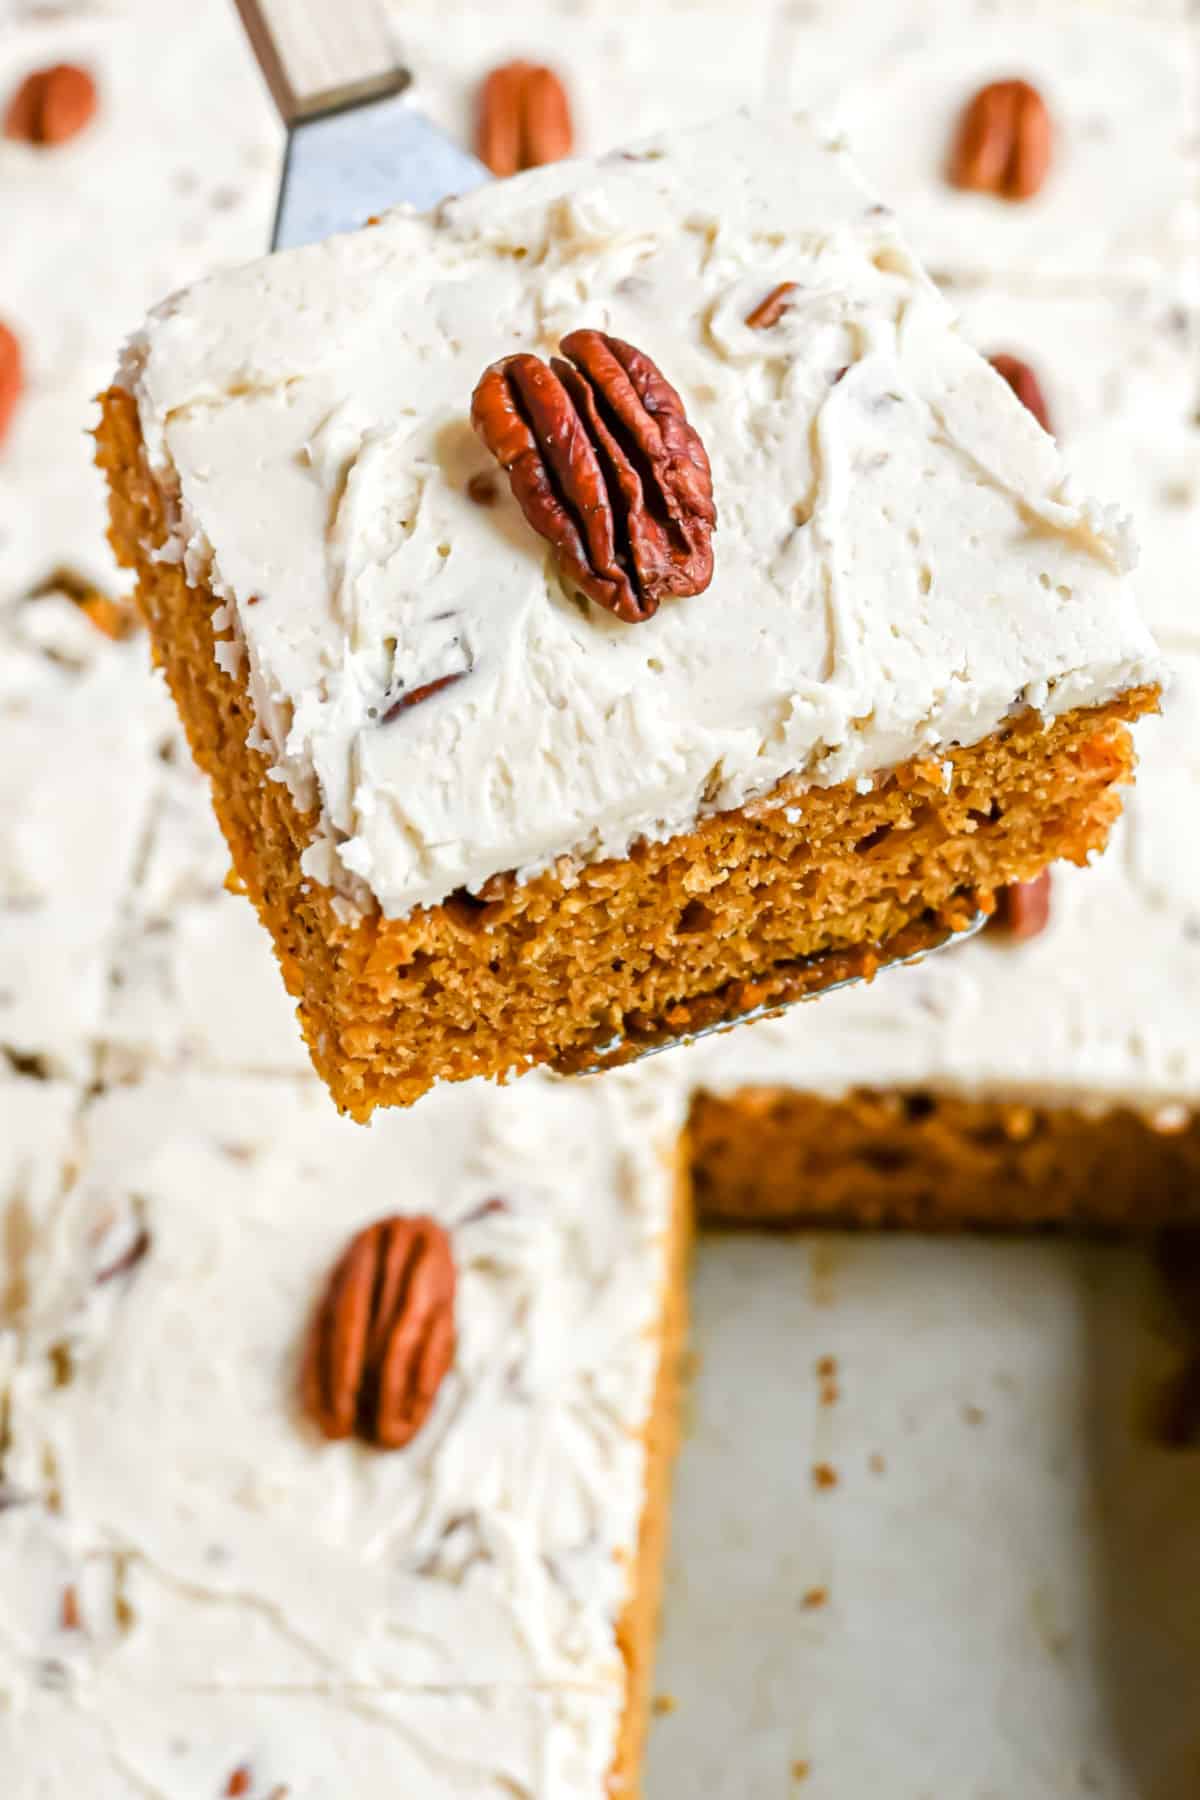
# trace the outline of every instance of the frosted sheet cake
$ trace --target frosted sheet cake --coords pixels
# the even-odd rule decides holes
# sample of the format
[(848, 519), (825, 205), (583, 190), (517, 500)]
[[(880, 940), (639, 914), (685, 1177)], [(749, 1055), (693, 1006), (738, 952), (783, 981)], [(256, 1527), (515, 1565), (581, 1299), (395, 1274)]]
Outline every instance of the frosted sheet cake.
[[(176, 1800), (310, 1800), (408, 1787), (437, 1794), (603, 1795), (638, 1711), (616, 1629), (630, 1594), (653, 1592), (633, 1564), (589, 1606), (575, 1604), (595, 1550), (578, 1515), (539, 1503), (537, 1482), (549, 1466), (622, 1468), (597, 1511), (597, 1541), (631, 1547), (665, 1462), (633, 1436), (652, 1417), (649, 1379), (667, 1324), (663, 1221), (674, 1196), (649, 1141), (689, 1160), (699, 1202), (727, 1215), (772, 1206), (762, 1185), (747, 1195), (763, 1117), (730, 1161), (708, 1106), (754, 1083), (821, 1109), (776, 1144), (801, 1159), (823, 1135), (828, 1167), (817, 1178), (793, 1164), (792, 1216), (808, 1216), (834, 1193), (830, 1165), (880, 1182), (903, 1121), (912, 1191), (913, 1135), (927, 1120), (945, 1170), (973, 1168), (974, 1184), (940, 1182), (936, 1223), (1062, 1218), (1129, 1225), (1196, 1205), (1198, 1181), (1172, 1173), (1196, 1157), (1195, 871), (1174, 820), (1194, 812), (1198, 774), (1190, 699), (1144, 727), (1140, 779), (1111, 850), (1095, 871), (1053, 871), (1048, 926), (1036, 940), (988, 939), (814, 1010), (726, 1037), (719, 1052), (672, 1056), (561, 1101), (536, 1077), (497, 1097), (461, 1087), (358, 1134), (297, 1067), (303, 1052), (249, 907), (223, 888), (224, 858), (200, 780), (181, 767), (138, 640), (99, 635), (68, 592), (33, 593), (61, 563), (111, 585), (83, 429), (120, 325), (62, 281), (36, 283), (34, 231), (22, 332), (37, 377), (0, 458), (0, 660), (32, 705), (0, 708), (0, 737), (18, 795), (37, 791), (36, 832), (21, 841), (21, 867), (59, 895), (87, 882), (86, 848), (111, 849), (111, 902), (44, 935), (48, 953), (80, 941), (89, 975), (68, 1005), (14, 953), (27, 1028), (0, 1059), (0, 1201), (8, 1255), (0, 1282), (0, 1418), (19, 1417), (20, 1466), (4, 1453), (0, 1518), (0, 1789), (20, 1800), (127, 1800), (156, 1787)], [(960, 309), (979, 350), (1015, 354), (1036, 372), (1057, 434), (1086, 489), (1131, 505), (1141, 541), (1138, 596), (1186, 696), (1194, 683), (1197, 446), (1187, 317), (1126, 304), (1124, 278), (1051, 306), (1028, 297), (1037, 269), (1018, 269), (1018, 291), (987, 283)], [(202, 180), (181, 207), (171, 194), (211, 139), (209, 110), (186, 84), (141, 138), (138, 107), (157, 10), (124, 0), (117, 15), (20, 16), (0, 47), (9, 74), (87, 53), (122, 124), (51, 163), (2, 143), (7, 204), (44, 227), (49, 198), (133, 164), (179, 243), (135, 308), (212, 257), (237, 261), (257, 249), (270, 214), (272, 122), (241, 89), (231, 208), (217, 207)], [(426, 1426), (396, 1453), (319, 1439), (298, 1398), (310, 1314), (356, 1224), (412, 1204), (437, 1206), (461, 1257), (457, 1299), (465, 1368), (444, 1378)], [(393, 1595), (446, 1592), (498, 1626), (462, 1647), (446, 1685), (427, 1685), (433, 1646), (388, 1634)], [(457, 1407), (470, 1382), (491, 1383), (475, 1351), (513, 1336), (508, 1302), (544, 1278), (519, 1358), (524, 1382), (481, 1420)], [(180, 66), (199, 56), (214, 81), (248, 81), (232, 18), (200, 14), (179, 37)], [(353, 1647), (314, 1614), (334, 1568), (369, 1581), (370, 1644)], [(235, 1258), (228, 1230), (241, 1217), (270, 1251), (252, 1315), (254, 1380), (215, 1385), (246, 1334), (249, 1265)], [(184, 1408), (154, 1399), (184, 1372), (196, 1419), (173, 1484), (143, 1460), (162, 1439), (178, 1446)], [(556, 1395), (546, 1346), (566, 1328), (550, 1307), (562, 1270), (580, 1350)], [(866, 1083), (889, 1136), (832, 1136), (836, 1105)], [(129, 836), (89, 759), (113, 735), (137, 826)], [(542, 1633), (528, 1654), (498, 1627), (519, 1580)], [(278, 1546), (299, 1536), (323, 1571), (314, 1593), (281, 1578)], [(510, 46), (585, 80), (572, 33)], [(130, 1337), (164, 1313), (180, 1324), (157, 1366), (130, 1355)], [(137, 266), (140, 227), (122, 211), (103, 252), (127, 271)], [(337, 1468), (336, 1513), (303, 1505), (305, 1469)], [(614, 1327), (602, 1300), (614, 1288), (653, 1335), (648, 1349)], [(401, 1493), (431, 1497), (400, 1534), (371, 1529)], [(539, 1461), (525, 1428), (542, 1403), (564, 1429)], [(156, 1434), (117, 1459), (101, 1452), (130, 1439), (121, 1401)], [(483, 1526), (446, 1511), (470, 1471)], [(536, 1518), (554, 1568), (513, 1553)], [(569, 1186), (560, 1239), (547, 1187), (565, 1158)], [(1100, 1178), (1058, 1188), (1053, 1147)], [(91, 784), (44, 778), (67, 719), (63, 759)], [(722, 9), (658, 8), (660, 33)], [(3, 949), (36, 917), (29, 906), (3, 911)], [(837, 1199), (842, 1220), (873, 1215), (847, 1179)], [(1127, 1144), (1133, 1117), (1137, 1157), (1107, 1159), (1111, 1120)], [(484, 67), (462, 69), (464, 130)], [(247, 1427), (268, 1447), (242, 1486)], [(619, 1277), (605, 1246), (610, 1227), (631, 1249)], [(214, 1355), (212, 1309), (238, 1317)], [(363, 1692), (389, 1650), (394, 1687)], [(413, 1548), (452, 1526), (423, 1572)], [(607, 149), (577, 106), (581, 150)], [(895, 1300), (894, 1268), (879, 1245), (878, 1278)], [(443, 1169), (435, 1196), (405, 1170)], [(674, 1149), (695, 1088), (690, 1147)], [(615, 1395), (599, 1351), (618, 1345)], [(451, 1126), (474, 1120), (460, 1163)], [(198, 1501), (193, 1538), (177, 1528), (190, 1499)], [(628, 113), (630, 133), (673, 122)], [(33, 442), (54, 448), (54, 471), (26, 451)], [(86, 373), (60, 353), (76, 332)], [(500, 1197), (520, 1205), (465, 1215)]]

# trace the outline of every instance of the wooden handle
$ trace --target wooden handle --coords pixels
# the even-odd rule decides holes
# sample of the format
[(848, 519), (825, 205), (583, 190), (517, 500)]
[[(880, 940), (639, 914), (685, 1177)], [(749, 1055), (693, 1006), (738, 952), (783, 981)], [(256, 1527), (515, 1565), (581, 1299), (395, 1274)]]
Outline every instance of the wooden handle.
[(289, 127), (306, 117), (394, 93), (408, 84), (408, 74), (399, 64), (378, 0), (236, 0), (246, 31), (282, 117)]

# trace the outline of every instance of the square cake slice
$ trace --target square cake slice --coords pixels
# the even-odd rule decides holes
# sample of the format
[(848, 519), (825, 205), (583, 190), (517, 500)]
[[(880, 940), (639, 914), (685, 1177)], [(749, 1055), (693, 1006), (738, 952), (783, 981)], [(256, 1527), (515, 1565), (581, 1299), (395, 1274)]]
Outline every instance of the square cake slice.
[(414, 1100), (437, 1079), (588, 1067), (803, 994), (943, 941), (1008, 884), (1103, 846), (1133, 761), (1125, 722), (1156, 704), (1154, 645), (1135, 608), (1125, 521), (1075, 493), (1052, 441), (975, 351), (846, 156), (801, 118), (738, 116), (591, 162), (565, 163), (199, 284), (164, 304), (131, 343), (99, 428), (118, 554), (138, 570), (140, 600), (244, 884), (271, 932), (319, 1073), (352, 1116)]
[[(689, 1219), (678, 1106), (666, 1083), (619, 1075), (601, 1084), (529, 1080), (513, 1093), (462, 1083), (363, 1132), (334, 1114), (315, 1080), (156, 1075), (94, 1098), (79, 1126), (74, 1177), (12, 1186), (25, 1200), (15, 1298), (0, 1306), (0, 1588), (0, 1791), (6, 1798), (267, 1795), (428, 1800), (593, 1800), (637, 1792), (667, 1517)], [(380, 1278), (366, 1292), (350, 1278), (363, 1252)], [(5, 1198), (5, 1141), (0, 1134), (0, 1202)]]

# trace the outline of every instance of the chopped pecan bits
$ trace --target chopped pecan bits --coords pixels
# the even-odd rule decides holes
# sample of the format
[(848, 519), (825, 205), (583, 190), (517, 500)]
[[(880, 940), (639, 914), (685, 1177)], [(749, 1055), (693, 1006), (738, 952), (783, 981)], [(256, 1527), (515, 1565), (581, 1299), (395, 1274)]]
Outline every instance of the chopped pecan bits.
[(486, 473), (477, 473), (469, 479), (466, 489), (469, 498), (475, 503), (483, 507), (491, 507), (498, 497), (496, 484), (492, 476)]
[(126, 1249), (110, 1263), (99, 1270), (94, 1277), (95, 1285), (103, 1285), (133, 1270), (148, 1254), (151, 1244), (150, 1234), (146, 1226), (141, 1226)]
[(94, 590), (86, 599), (80, 602), (81, 609), (92, 625), (104, 635), (114, 641), (121, 641), (131, 636), (139, 627), (139, 617), (131, 606)]
[(441, 691), (463, 679), (468, 670), (460, 670), (440, 677), (407, 691), (390, 703), (380, 717), (379, 724), (386, 725), (404, 712), (409, 710)]
[(476, 153), (494, 175), (504, 177), (568, 157), (574, 142), (568, 95), (559, 77), (551, 68), (515, 61), (492, 70), (480, 91), (476, 138)]
[(32, 591), (32, 598), (60, 595), (75, 604), (97, 630), (114, 641), (121, 641), (132, 635), (140, 626), (139, 616), (130, 601), (113, 598), (98, 588), (83, 575), (70, 568), (58, 567)]
[(472, 421), (479, 436), (509, 476), (512, 492), (531, 527), (552, 544), (563, 579), (629, 624), (651, 618), (664, 598), (699, 594), (710, 584), (713, 566), (711, 538), (716, 522), (709, 459), (678, 394), (648, 357), (628, 343), (593, 329), (570, 333), (549, 365), (525, 352), (492, 364), (478, 383), (472, 399)]
[(23, 388), (23, 361), (20, 343), (14, 332), (0, 321), (0, 447), (3, 442)]
[(430, 1218), (394, 1216), (365, 1227), (351, 1242), (335, 1268), (312, 1325), (304, 1361), (302, 1389), (306, 1409), (327, 1439), (356, 1436), (381, 1449), (404, 1447), (423, 1426), (455, 1352), (454, 1308), (456, 1273), (450, 1242), (443, 1228)]
[(1004, 930), (1014, 940), (1027, 940), (1039, 935), (1048, 924), (1050, 915), (1051, 873), (1045, 870), (1031, 882), (1010, 884), (999, 892), (996, 910), (990, 922), (990, 928)]
[(1038, 379), (1030, 366), (1012, 355), (1001, 353), (989, 357), (990, 364), (1006, 381), (1016, 396), (1033, 415), (1045, 431), (1052, 434), (1052, 429), (1046, 404)]
[(1021, 201), (1035, 196), (1045, 180), (1051, 158), (1052, 128), (1048, 109), (1039, 91), (1023, 80), (1003, 80), (984, 87), (974, 97), (963, 113), (951, 158), (949, 178), (953, 186)]
[(746, 317), (745, 323), (748, 328), (755, 330), (767, 329), (774, 326), (780, 319), (788, 307), (788, 297), (795, 290), (797, 283), (790, 281), (786, 281), (776, 286)]
[(508, 1201), (498, 1196), (490, 1196), (465, 1213), (458, 1224), (467, 1225), (479, 1222), (490, 1217), (507, 1213), (510, 1209)]
[(59, 145), (78, 134), (90, 121), (96, 109), (97, 97), (95, 83), (88, 72), (74, 65), (62, 64), (33, 72), (22, 82), (11, 99), (4, 121), (5, 136), (44, 146)]

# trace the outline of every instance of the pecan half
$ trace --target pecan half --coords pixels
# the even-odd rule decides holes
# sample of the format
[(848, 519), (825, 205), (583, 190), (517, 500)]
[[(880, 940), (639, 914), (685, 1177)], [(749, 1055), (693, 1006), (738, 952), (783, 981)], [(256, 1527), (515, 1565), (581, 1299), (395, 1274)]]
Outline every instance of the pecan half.
[(87, 71), (74, 65), (60, 64), (36, 71), (27, 76), (13, 95), (5, 117), (4, 130), (6, 136), (42, 146), (50, 146), (64, 143), (86, 127), (96, 110), (97, 94), (95, 83)]
[(1004, 930), (1013, 940), (1028, 940), (1038, 935), (1048, 926), (1050, 914), (1051, 874), (1047, 868), (1032, 881), (1012, 884), (1001, 889), (997, 899), (997, 907), (990, 922), (992, 928)]
[(503, 177), (568, 157), (573, 147), (573, 131), (568, 97), (561, 79), (552, 69), (518, 60), (492, 70), (480, 90), (475, 148), (481, 161), (497, 176)]
[(788, 297), (795, 289), (797, 284), (792, 281), (786, 281), (776, 286), (745, 318), (745, 323), (748, 328), (757, 330), (770, 328), (776, 324), (788, 308)]
[(403, 1448), (423, 1426), (454, 1356), (456, 1270), (446, 1231), (430, 1218), (395, 1215), (360, 1230), (339, 1259), (312, 1323), (303, 1365), (302, 1395), (306, 1409), (327, 1439), (340, 1439), (355, 1435), (382, 1449)]
[(1049, 112), (1039, 91), (1023, 80), (1003, 80), (984, 87), (974, 97), (963, 113), (950, 163), (949, 178), (954, 186), (1016, 200), (1030, 199), (1041, 188), (1049, 168), (1053, 136)]
[(479, 436), (508, 474), (513, 493), (531, 527), (553, 545), (562, 578), (630, 624), (651, 618), (665, 597), (695, 595), (707, 589), (713, 573), (712, 534), (716, 524), (710, 464), (700, 437), (688, 422), (682, 399), (648, 356), (623, 340), (589, 328), (569, 333), (549, 365), (530, 353), (518, 353), (488, 367), (473, 393), (471, 419)]
[(1052, 434), (1048, 409), (1037, 377), (1030, 366), (1014, 356), (1004, 353), (998, 353), (989, 358), (991, 365), (1006, 381), (1016, 396), (1033, 415), (1046, 432)]
[(0, 321), (0, 446), (3, 441), (23, 388), (23, 362), (20, 343), (14, 332)]

